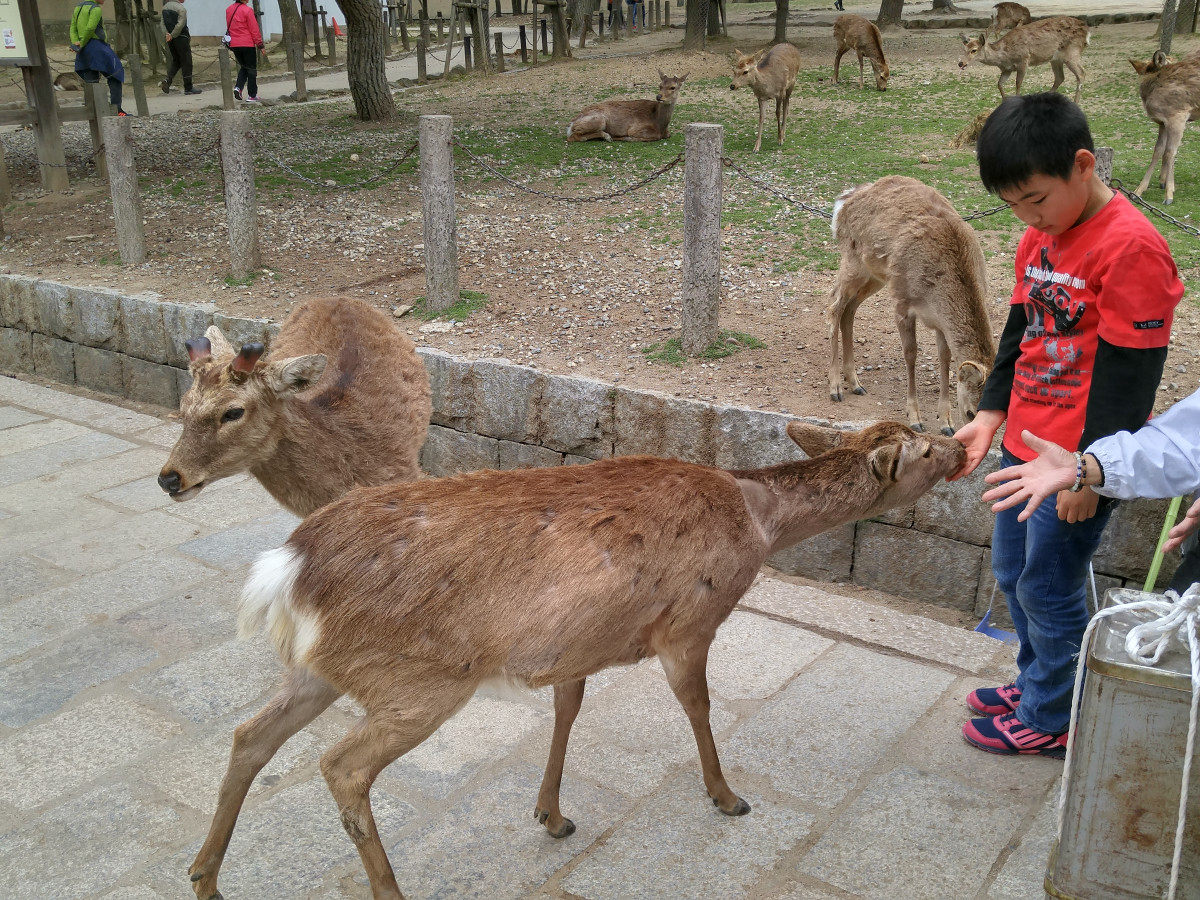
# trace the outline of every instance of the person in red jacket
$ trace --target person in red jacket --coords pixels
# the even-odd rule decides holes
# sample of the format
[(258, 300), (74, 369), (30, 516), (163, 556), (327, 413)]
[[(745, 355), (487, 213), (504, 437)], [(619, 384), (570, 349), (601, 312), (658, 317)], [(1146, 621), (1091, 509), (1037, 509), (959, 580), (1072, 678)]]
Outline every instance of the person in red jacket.
[[(264, 45), (255, 13), (246, 0), (235, 0), (225, 11), (227, 26), (228, 43), (239, 65), (234, 91), (236, 99), (254, 103), (259, 102), (257, 87), (257, 62), (258, 54)], [(243, 86), (247, 94), (243, 97)]]

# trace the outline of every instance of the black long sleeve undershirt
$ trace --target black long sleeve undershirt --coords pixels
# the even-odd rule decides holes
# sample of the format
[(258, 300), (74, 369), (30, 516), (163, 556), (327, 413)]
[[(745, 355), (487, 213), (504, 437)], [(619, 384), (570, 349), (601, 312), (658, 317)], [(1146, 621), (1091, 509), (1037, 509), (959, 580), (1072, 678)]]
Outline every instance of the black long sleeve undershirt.
[(1020, 355), (1020, 346), (1028, 323), (1023, 304), (1010, 306), (1010, 312), (1000, 339), (994, 366), (985, 383), (978, 406), (978, 410), (999, 410), (1007, 412), (1010, 401), (1015, 372), (1015, 364)]

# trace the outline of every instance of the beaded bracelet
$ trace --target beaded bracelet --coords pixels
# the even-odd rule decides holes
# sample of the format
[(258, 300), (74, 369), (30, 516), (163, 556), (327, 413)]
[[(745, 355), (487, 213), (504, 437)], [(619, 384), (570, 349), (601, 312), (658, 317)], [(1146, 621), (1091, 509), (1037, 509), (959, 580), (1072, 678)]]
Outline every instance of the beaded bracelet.
[(1082, 489), (1084, 480), (1086, 473), (1086, 464), (1082, 453), (1077, 450), (1074, 454), (1076, 462), (1076, 476), (1074, 484), (1067, 489), (1072, 492), (1078, 492)]

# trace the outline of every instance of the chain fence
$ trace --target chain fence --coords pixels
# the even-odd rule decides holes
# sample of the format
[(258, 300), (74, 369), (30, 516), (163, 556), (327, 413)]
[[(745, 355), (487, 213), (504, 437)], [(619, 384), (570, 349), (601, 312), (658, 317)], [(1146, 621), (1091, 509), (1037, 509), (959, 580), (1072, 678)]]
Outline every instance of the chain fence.
[(1110, 182), (1110, 186), (1123, 194), (1136, 205), (1140, 206), (1159, 218), (1193, 236), (1200, 236), (1200, 229), (1175, 217), (1144, 200), (1139, 196), (1125, 188), (1119, 179), (1113, 178)]
[(346, 190), (362, 188), (378, 182), (394, 173), (401, 165), (416, 153), (419, 148), (419, 142), (414, 141), (401, 155), (384, 170), (366, 179), (356, 182), (344, 184), (333, 181), (329, 179), (319, 180), (306, 176), (291, 166), (272, 156), (260, 147), (259, 151), (268, 162), (297, 179), (323, 190)]

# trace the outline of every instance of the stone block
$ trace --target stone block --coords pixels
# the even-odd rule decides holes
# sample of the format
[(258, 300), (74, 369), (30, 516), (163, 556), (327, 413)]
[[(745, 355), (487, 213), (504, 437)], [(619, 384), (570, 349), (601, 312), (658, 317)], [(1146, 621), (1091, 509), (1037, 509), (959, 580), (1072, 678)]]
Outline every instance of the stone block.
[(498, 444), (498, 468), (505, 470), (541, 467), (555, 467), (563, 464), (563, 454), (553, 450), (534, 445), (501, 440)]
[[(1150, 566), (1170, 500), (1138, 500), (1120, 503), (1107, 525), (1101, 542), (1093, 560), (1094, 570), (1113, 576), (1143, 580)], [(1164, 584), (1178, 564), (1178, 552), (1167, 555), (1159, 579)], [(1188, 507), (1185, 503), (1180, 510)]]
[(270, 324), (267, 320), (230, 316), (217, 312), (213, 316), (213, 322), (221, 331), (236, 351), (246, 343), (266, 343), (266, 328)]
[(33, 371), (40, 376), (64, 384), (75, 384), (74, 344), (39, 333), (33, 333), (31, 342), (33, 361)]
[(282, 325), (277, 322), (269, 322), (264, 330), (264, 334), (266, 338), (268, 348), (273, 347), (278, 339)]
[(979, 581), (974, 611), (974, 615), (982, 619), (990, 607), (993, 612), (988, 622), (992, 627), (1013, 631), (1013, 625), (1007, 603), (1007, 599), (996, 583), (991, 564), (991, 549), (985, 549), (982, 557)]
[(480, 360), (473, 364), (474, 413), (473, 430), (478, 434), (510, 441), (523, 442), (537, 441), (538, 435), (537, 415), (543, 375), (532, 368), (488, 360)]
[(715, 464), (721, 468), (732, 469), (758, 468), (807, 458), (785, 431), (790, 417), (778, 413), (741, 407), (716, 407), (719, 438)]
[(821, 581), (849, 581), (854, 561), (855, 523), (849, 523), (840, 527), (824, 532), (778, 552), (767, 559), (767, 563), (785, 574), (801, 576)]
[(85, 346), (77, 345), (75, 349), (75, 361), (76, 383), (81, 386), (118, 396), (122, 395), (124, 388), (124, 363), (126, 358), (121, 354)]
[(421, 465), (423, 470), (434, 477), (439, 477), (474, 470), (499, 468), (499, 442), (495, 439), (469, 434), (438, 426), (430, 425), (428, 438), (421, 452)]
[(910, 599), (968, 611), (974, 611), (980, 577), (983, 548), (943, 537), (873, 522), (863, 522), (857, 528), (853, 574), (854, 583)]
[(37, 282), (32, 294), (32, 306), (29, 313), (31, 326), (30, 330), (44, 333), (59, 338), (70, 338), (75, 329), (76, 316), (67, 285), (45, 280)]
[(614, 455), (646, 454), (674, 458), (714, 466), (720, 441), (717, 410), (705, 403), (681, 399), (657, 391), (638, 391), (617, 387), (614, 408), (615, 427)]
[(990, 546), (994, 517), (989, 505), (980, 500), (982, 493), (990, 487), (984, 481), (985, 475), (999, 468), (1000, 454), (993, 450), (970, 476), (953, 482), (940, 481), (916, 502), (914, 524), (916, 530), (982, 546)]
[(186, 346), (186, 340), (202, 337), (206, 329), (213, 324), (213, 317), (216, 307), (212, 304), (188, 304), (162, 303), (161, 310), (164, 332), (168, 346), (167, 362), (174, 367), (186, 369), (190, 362)]
[(473, 371), (469, 362), (455, 358), (444, 352), (419, 347), (418, 352), (429, 374), (432, 397), (432, 408), (431, 423), (460, 431), (473, 429), (474, 404)]
[(544, 377), (541, 393), (538, 442), (542, 445), (562, 452), (593, 459), (605, 458), (612, 455), (613, 445), (615, 388), (607, 383), (590, 379), (550, 375)]
[(161, 303), (143, 298), (125, 296), (120, 298), (120, 308), (124, 331), (123, 351), (127, 356), (162, 365), (168, 361), (170, 349), (165, 330)]
[(38, 279), (19, 275), (2, 275), (0, 279), (0, 326), (9, 327), (24, 326), (24, 330), (29, 331), (29, 324), (24, 317)]
[(124, 368), (124, 394), (128, 399), (155, 404), (172, 409), (178, 408), (180, 396), (178, 389), (177, 370), (166, 365), (162, 365), (132, 357), (126, 357)]
[(33, 371), (33, 360), (31, 336), (27, 330), (16, 328), (0, 328), (0, 371), (15, 373), (29, 373)]
[(595, 461), (595, 459), (574, 455), (568, 454), (564, 457), (563, 464), (566, 465), (585, 465)]
[(915, 520), (915, 505), (897, 507), (889, 510), (878, 516), (871, 519), (871, 521), (876, 521), (904, 528), (912, 528)]
[(75, 287), (70, 290), (75, 326), (69, 338), (77, 344), (108, 350), (119, 351), (124, 349), (121, 313), (121, 297), (117, 292), (103, 289)]
[(174, 369), (178, 395), (181, 399), (192, 386), (193, 379), (188, 369)]

